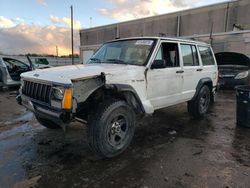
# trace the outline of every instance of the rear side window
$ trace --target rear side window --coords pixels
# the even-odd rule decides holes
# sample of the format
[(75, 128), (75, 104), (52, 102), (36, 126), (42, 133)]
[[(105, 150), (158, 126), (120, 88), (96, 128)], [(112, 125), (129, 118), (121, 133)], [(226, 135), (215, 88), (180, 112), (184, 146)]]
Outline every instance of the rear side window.
[(199, 64), (197, 53), (196, 47), (193, 45), (181, 44), (181, 49), (182, 53), (183, 61), (184, 66), (198, 66)]
[(203, 66), (210, 65), (214, 65), (215, 63), (212, 52), (210, 48), (210, 47), (199, 46), (198, 48), (199, 48), (200, 55), (202, 60)]

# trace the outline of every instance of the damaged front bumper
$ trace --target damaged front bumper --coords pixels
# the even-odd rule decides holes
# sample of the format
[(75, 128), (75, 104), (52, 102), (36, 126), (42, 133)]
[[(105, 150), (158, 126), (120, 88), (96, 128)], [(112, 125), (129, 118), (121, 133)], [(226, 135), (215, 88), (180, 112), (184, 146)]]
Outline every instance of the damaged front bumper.
[(24, 95), (19, 95), (16, 97), (17, 103), (23, 106), (35, 114), (35, 116), (45, 119), (49, 120), (59, 125), (65, 130), (66, 126), (66, 125), (70, 123), (72, 119), (72, 112), (69, 110), (56, 109), (50, 106), (48, 106), (38, 101), (32, 99)]

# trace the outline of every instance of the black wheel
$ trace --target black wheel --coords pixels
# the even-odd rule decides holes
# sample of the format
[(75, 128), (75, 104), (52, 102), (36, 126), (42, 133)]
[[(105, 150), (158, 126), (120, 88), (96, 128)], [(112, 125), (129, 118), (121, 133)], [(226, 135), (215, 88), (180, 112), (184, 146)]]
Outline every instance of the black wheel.
[(38, 117), (39, 116), (35, 116), (38, 122), (45, 127), (51, 129), (57, 129), (61, 128), (60, 125), (57, 124), (52, 121)]
[(129, 145), (133, 137), (135, 128), (135, 113), (127, 103), (123, 101), (116, 101), (112, 100), (110, 101), (106, 101), (98, 106), (98, 110), (91, 115), (89, 121), (87, 132), (88, 140), (90, 148), (99, 156), (103, 158), (111, 158), (116, 156), (122, 153)]
[(200, 118), (204, 116), (207, 112), (210, 106), (211, 98), (211, 94), (210, 90), (208, 86), (204, 85), (200, 90), (198, 94), (195, 99), (192, 100), (188, 102), (188, 112), (193, 116), (196, 118)]

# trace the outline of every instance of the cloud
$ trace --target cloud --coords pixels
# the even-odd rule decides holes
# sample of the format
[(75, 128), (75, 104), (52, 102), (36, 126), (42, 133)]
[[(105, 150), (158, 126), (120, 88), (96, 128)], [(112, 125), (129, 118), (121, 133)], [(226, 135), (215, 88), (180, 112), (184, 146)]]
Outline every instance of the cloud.
[[(22, 23), (13, 27), (5, 28), (0, 28), (0, 51), (6, 54), (23, 54), (27, 53), (52, 54), (56, 54), (55, 46), (58, 46), (59, 55), (67, 55), (71, 53), (71, 42), (70, 29), (64, 27), (48, 26), (41, 26), (37, 24), (26, 24)], [(79, 48), (79, 34), (78, 30), (75, 30), (74, 33), (75, 48), (75, 52), (78, 52)]]
[[(63, 17), (62, 19), (64, 24), (68, 25), (69, 27), (71, 24), (71, 19), (67, 17)], [(78, 21), (74, 21), (73, 23), (73, 27), (76, 29), (80, 29), (81, 27), (81, 23)]]
[(189, 8), (195, 3), (199, 1), (200, 0), (105, 0), (107, 1), (113, 5), (113, 7), (111, 8), (103, 8), (98, 10), (98, 12), (102, 15), (109, 17), (118, 21), (124, 21), (139, 18), (151, 16), (166, 13), (177, 11), (182, 9)]
[[(57, 24), (64, 25), (64, 26), (71, 27), (71, 19), (68, 17), (59, 18), (59, 17), (52, 15), (51, 15), (49, 19), (50, 19), (50, 20), (53, 24)], [(80, 21), (76, 20), (73, 22), (73, 25), (74, 29), (79, 29), (81, 28), (81, 24)]]
[(22, 23), (26, 21), (22, 18), (18, 17), (15, 18), (15, 19), (16, 24), (17, 23)]
[(58, 17), (51, 15), (50, 18), (49, 18), (52, 23), (57, 24), (55, 23), (60, 23), (61, 21), (62, 20)]
[(0, 28), (7, 28), (15, 26), (15, 23), (10, 19), (6, 18), (2, 16), (0, 16)]
[(48, 6), (45, 0), (37, 0), (37, 1), (39, 4), (47, 7)]

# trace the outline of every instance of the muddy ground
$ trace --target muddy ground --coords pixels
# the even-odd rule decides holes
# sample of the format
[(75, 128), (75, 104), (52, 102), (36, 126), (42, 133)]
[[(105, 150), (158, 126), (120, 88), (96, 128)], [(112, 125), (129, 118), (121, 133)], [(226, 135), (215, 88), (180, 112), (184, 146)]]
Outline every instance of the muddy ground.
[(218, 94), (217, 102), (211, 109), (206, 118), (199, 120), (192, 119), (187, 113), (185, 104), (157, 111), (154, 116), (145, 118), (138, 122), (133, 142), (126, 152), (117, 158), (106, 160), (97, 159), (88, 148), (86, 140), (85, 126), (74, 122), (68, 129), (66, 134), (61, 130), (49, 130), (38, 124), (33, 115), (22, 107), (16, 104), (13, 91), (0, 92), (0, 188), (16, 187), (88, 187), (92, 188), (105, 187), (134, 187), (144, 188), (167, 187), (223, 187), (250, 187), (250, 129), (236, 127), (235, 108), (235, 96), (234, 91), (223, 91)]

